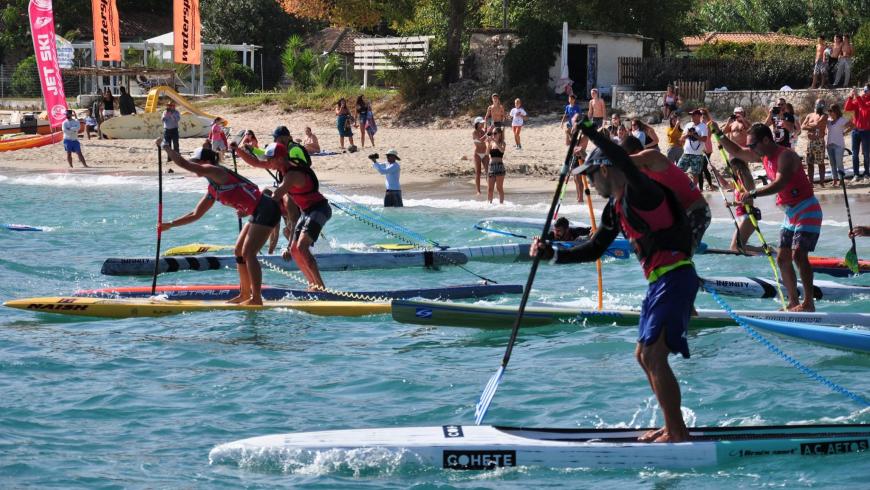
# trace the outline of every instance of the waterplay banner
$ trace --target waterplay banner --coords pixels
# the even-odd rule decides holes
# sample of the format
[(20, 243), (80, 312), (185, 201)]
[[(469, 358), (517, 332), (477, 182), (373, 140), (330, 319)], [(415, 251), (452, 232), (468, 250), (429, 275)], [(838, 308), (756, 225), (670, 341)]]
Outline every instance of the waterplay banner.
[(115, 0), (92, 0), (93, 23), (95, 58), (98, 61), (121, 61), (121, 47), (119, 29), (119, 20), (117, 8)]
[(201, 64), (201, 41), (200, 34), (201, 28), (199, 6), (199, 0), (174, 0), (174, 62), (179, 63), (196, 65)]
[(60, 69), (58, 65), (52, 4), (52, 0), (30, 0), (28, 11), (38, 70), (50, 127), (59, 127), (65, 119), (67, 107)]

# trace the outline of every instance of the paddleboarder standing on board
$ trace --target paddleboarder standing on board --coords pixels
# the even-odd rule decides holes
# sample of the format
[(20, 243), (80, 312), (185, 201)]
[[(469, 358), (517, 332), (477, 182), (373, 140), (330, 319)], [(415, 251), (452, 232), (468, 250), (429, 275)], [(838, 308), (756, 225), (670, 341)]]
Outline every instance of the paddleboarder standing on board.
[(737, 201), (741, 203), (759, 197), (777, 194), (776, 203), (786, 214), (780, 231), (780, 242), (776, 259), (789, 297), (787, 310), (811, 312), (815, 311), (813, 294), (806, 294), (801, 303), (797, 283), (797, 278), (792, 263), (796, 265), (805, 291), (813, 291), (813, 271), (808, 255), (814, 250), (819, 238), (823, 215), (820, 203), (814, 195), (813, 187), (805, 171), (799, 156), (791, 149), (777, 144), (770, 129), (765, 124), (752, 124), (748, 132), (746, 149), (736, 144), (723, 135), (718, 126), (713, 125), (723, 147), (731, 156), (748, 162), (757, 161), (760, 156), (770, 184), (739, 195)]
[[(265, 152), (265, 162), (243, 148), (238, 148), (234, 141), (231, 146), (245, 162), (254, 167), (276, 170), (282, 178), (272, 198), (279, 202), (287, 195), (301, 212), (287, 248), (282, 254), (285, 260), (293, 259), (308, 281), (310, 290), (323, 290), (325, 286), (311, 248), (319, 237), (323, 227), (333, 214), (328, 201), (319, 191), (319, 181), (311, 167), (307, 152), (302, 152), (302, 147), (297, 145), (289, 150), (285, 144), (278, 142), (268, 145)], [(287, 129), (280, 127), (275, 130), (276, 136)]]
[(236, 209), (239, 217), (250, 216), (249, 221), (242, 227), (235, 245), (235, 256), (240, 279), (240, 294), (228, 302), (246, 305), (262, 305), (263, 301), (261, 296), (262, 272), (257, 256), (275, 226), (280, 222), (281, 216), (280, 209), (277, 201), (261, 193), (258, 186), (234, 171), (217, 164), (217, 155), (214, 151), (204, 148), (196, 148), (190, 161), (185, 159), (162, 138), (157, 138), (156, 143), (159, 148), (163, 148), (171, 160), (180, 167), (201, 177), (205, 178), (208, 182), (207, 194), (201, 198), (193, 211), (181, 217), (159, 225), (162, 232), (197, 221), (212, 207), (215, 201)]
[(598, 133), (593, 125), (583, 122), (580, 127), (597, 147), (577, 170), (578, 174), (586, 176), (599, 195), (608, 199), (597, 230), (588, 241), (569, 249), (554, 250), (550, 242), (536, 238), (533, 242), (530, 255), (542, 254), (542, 258), (558, 263), (593, 262), (602, 256), (621, 231), (631, 242), (649, 284), (640, 314), (639, 333), (635, 356), (645, 373), (664, 415), (664, 427), (645, 433), (638, 439), (643, 442), (684, 442), (689, 436), (681, 411), (681, 394), (679, 384), (668, 362), (669, 353), (680, 353), (685, 359), (690, 356), (687, 340), (687, 329), (692, 308), (698, 290), (699, 280), (691, 259), (693, 247), (692, 231), (685, 213), (676, 196), (668, 189), (640, 171), (626, 151), (608, 137)]

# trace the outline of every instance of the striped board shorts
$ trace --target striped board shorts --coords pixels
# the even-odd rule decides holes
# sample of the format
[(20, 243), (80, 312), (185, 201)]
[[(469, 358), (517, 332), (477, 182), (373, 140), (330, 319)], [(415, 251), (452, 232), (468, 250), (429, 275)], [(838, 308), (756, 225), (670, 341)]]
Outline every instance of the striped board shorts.
[(809, 251), (814, 250), (820, 235), (823, 213), (819, 202), (815, 196), (812, 196), (792, 206), (784, 206), (785, 218), (782, 225), (780, 237), (780, 248), (799, 249)]

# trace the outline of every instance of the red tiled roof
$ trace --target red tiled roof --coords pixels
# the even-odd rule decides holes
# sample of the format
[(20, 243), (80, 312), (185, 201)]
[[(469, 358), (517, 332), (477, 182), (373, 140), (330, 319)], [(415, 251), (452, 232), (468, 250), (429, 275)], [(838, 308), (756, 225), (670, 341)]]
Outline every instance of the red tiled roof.
[(816, 40), (808, 38), (804, 38), (796, 36), (770, 32), (771, 33), (732, 32), (728, 33), (724, 32), (710, 32), (700, 36), (690, 36), (681, 38), (684, 44), (690, 50), (696, 49), (702, 45), (707, 44), (714, 44), (720, 42), (728, 42), (740, 44), (772, 44), (792, 46), (815, 46)]
[(354, 39), (368, 37), (369, 36), (348, 28), (341, 28), (329, 27), (308, 36), (305, 41), (306, 45), (318, 54), (325, 52), (330, 53), (334, 52), (346, 55), (353, 55), (354, 51)]

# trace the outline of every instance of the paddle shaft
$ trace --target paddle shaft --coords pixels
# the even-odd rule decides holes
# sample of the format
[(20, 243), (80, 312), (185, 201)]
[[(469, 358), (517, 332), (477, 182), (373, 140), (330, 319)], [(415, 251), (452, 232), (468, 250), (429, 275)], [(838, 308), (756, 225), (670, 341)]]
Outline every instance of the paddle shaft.
[[(853, 229), (853, 224), (851, 214), (850, 206), (848, 198), (845, 180), (845, 172), (839, 171), (841, 185), (843, 192), (844, 196), (844, 200), (847, 213), (847, 217), (850, 233)], [(854, 253), (857, 258), (857, 251), (856, 242), (854, 236), (850, 236), (852, 245), (850, 251)]]
[[(523, 293), (517, 315), (512, 330), (506, 350), (501, 363), (501, 367), (505, 368), (509, 362), (522, 320), (539, 264), (540, 264), (541, 254), (536, 254), (533, 260), (532, 264)], [(551, 225), (552, 220), (558, 203), (562, 188), (566, 179), (566, 175), (569, 171), (571, 159), (580, 133), (580, 123), (576, 124), (572, 133), (571, 140), (565, 160), (558, 180), (557, 187), (542, 230), (542, 237), (546, 237)]]
[[(231, 149), (231, 154), (233, 162), (233, 171), (238, 174), (237, 167), (237, 160), (236, 153), (235, 149)], [(241, 232), (243, 224), (242, 223), (242, 218), (238, 216), (238, 224), (239, 232)]]
[(151, 294), (156, 295), (157, 277), (159, 271), (162, 230), (161, 230), (163, 210), (162, 174), (162, 148), (158, 148), (158, 194), (157, 233), (156, 248), (155, 263), (152, 280)]
[[(591, 191), (589, 187), (588, 180), (584, 174), (582, 177), (582, 182), (583, 186), (590, 218), (591, 232), (594, 234), (597, 230), (597, 226), (592, 202)], [(596, 262), (598, 285), (598, 310), (603, 310), (603, 282), (602, 271), (603, 267), (600, 257)]]
[[(750, 206), (744, 203), (743, 206), (747, 217), (751, 222), (760, 241), (764, 252), (767, 257), (773, 272), (776, 281), (778, 294), (784, 309), (787, 309), (788, 304), (785, 299), (782, 289), (779, 271), (770, 248), (762, 233)], [(745, 194), (746, 190), (736, 173), (731, 166), (727, 153), (722, 144), (718, 134), (714, 132), (710, 132), (726, 164), (727, 169), (734, 181), (738, 191)]]
[[(718, 185), (718, 189), (725, 206), (728, 210), (734, 224), (736, 232), (736, 241), (738, 250), (743, 251), (745, 245), (742, 241), (740, 235), (740, 226), (732, 209), (728, 204), (728, 200), (723, 189), (723, 183), (719, 177), (718, 171), (714, 168), (711, 160), (705, 155), (707, 159), (708, 165), (715, 171), (711, 172), (715, 175)], [(726, 164), (727, 166), (727, 159)]]

